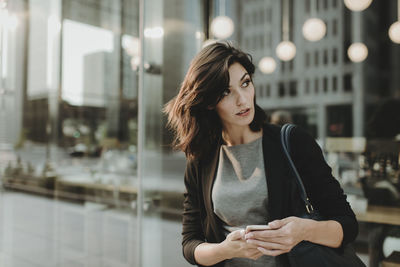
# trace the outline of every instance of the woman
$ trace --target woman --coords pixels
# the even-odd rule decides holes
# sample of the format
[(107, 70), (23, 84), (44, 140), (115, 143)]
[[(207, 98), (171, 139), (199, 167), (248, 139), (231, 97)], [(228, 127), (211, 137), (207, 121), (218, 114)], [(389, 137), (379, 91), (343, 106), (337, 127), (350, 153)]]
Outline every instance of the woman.
[[(292, 134), (291, 139), (292, 155), (313, 205), (325, 216), (326, 221), (315, 221), (294, 216), (304, 212), (294, 179), (291, 175), (280, 142), (280, 127), (265, 123), (266, 118), (262, 109), (256, 105), (254, 85), (252, 79), (255, 69), (250, 56), (226, 43), (216, 43), (206, 47), (193, 59), (177, 96), (166, 105), (165, 111), (168, 115), (169, 125), (175, 134), (175, 147), (185, 152), (187, 159), (185, 178), (186, 193), (184, 203), (182, 241), (184, 257), (192, 264), (203, 266), (288, 266), (287, 253), (300, 241), (305, 240), (332, 247), (340, 247), (354, 240), (358, 231), (357, 221), (337, 181), (331, 174), (331, 170), (325, 162), (319, 147), (310, 135), (296, 127)], [(244, 231), (247, 225), (268, 225), (268, 230), (252, 231)]]

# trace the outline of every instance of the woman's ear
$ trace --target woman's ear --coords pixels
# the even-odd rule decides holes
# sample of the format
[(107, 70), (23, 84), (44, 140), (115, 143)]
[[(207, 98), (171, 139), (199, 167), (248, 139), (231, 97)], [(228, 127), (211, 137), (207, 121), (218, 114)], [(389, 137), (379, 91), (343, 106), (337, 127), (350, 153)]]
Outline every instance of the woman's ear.
[(215, 107), (214, 107), (210, 105), (206, 107), (208, 108), (206, 109), (210, 110), (214, 110)]

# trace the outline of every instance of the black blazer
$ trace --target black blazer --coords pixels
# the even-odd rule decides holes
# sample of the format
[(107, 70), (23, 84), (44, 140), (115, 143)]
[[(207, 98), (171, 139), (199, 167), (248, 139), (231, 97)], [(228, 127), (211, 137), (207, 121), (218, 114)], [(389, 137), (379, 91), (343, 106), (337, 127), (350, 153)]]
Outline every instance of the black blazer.
[[(342, 225), (344, 235), (342, 246), (354, 240), (358, 233), (358, 225), (354, 214), (346, 200), (346, 196), (335, 178), (331, 175), (331, 169), (325, 161), (321, 149), (312, 137), (306, 132), (297, 126), (292, 132), (290, 139), (291, 155), (302, 179), (308, 195), (314, 207), (328, 220), (336, 220)], [(213, 154), (207, 159), (187, 161), (184, 181), (186, 188), (184, 195), (184, 202), (182, 239), (183, 253), (188, 262), (195, 265), (194, 250), (202, 242), (219, 243), (226, 239), (222, 232), (222, 222), (213, 211), (213, 206), (211, 194), (218, 164), (220, 146), (217, 146)], [(268, 207), (269, 221), (305, 213), (305, 209), (300, 197), (294, 178), (290, 175), (289, 167), (280, 143), (280, 127), (272, 124), (265, 124), (263, 128), (263, 136), (262, 140), (265, 170), (268, 192)], [(279, 257), (282, 262), (287, 262), (287, 256), (284, 254)]]

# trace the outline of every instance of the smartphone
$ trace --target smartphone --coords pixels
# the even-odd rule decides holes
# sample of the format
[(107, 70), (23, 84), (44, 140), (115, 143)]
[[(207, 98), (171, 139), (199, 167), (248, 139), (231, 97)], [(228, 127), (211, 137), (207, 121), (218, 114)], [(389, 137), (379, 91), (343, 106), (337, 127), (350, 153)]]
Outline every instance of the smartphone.
[(270, 229), (268, 225), (248, 225), (246, 228), (246, 233), (252, 231), (266, 230)]

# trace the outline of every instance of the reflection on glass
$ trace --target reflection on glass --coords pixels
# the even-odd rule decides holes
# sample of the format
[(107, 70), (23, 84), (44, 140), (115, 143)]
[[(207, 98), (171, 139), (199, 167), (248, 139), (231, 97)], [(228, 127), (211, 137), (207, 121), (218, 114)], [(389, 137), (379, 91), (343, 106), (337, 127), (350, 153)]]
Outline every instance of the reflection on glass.
[(78, 22), (68, 20), (64, 20), (63, 25), (63, 84), (62, 99), (68, 102), (72, 105), (104, 107), (105, 103), (106, 92), (111, 89), (112, 84), (108, 83), (105, 75), (109, 69), (107, 69), (107, 63), (112, 55), (111, 53), (114, 49), (113, 34), (111, 31)]
[[(0, 243), (12, 243), (17, 245), (6, 248), (0, 245), (0, 265), (9, 266), (9, 262), (41, 267), (44, 258), (51, 267), (65, 264), (82, 265), (135, 266), (135, 258), (137, 230), (136, 201), (138, 190), (136, 185), (137, 155), (137, 73), (131, 69), (131, 57), (138, 57), (138, 1), (92, 1), (88, 2), (52, 0), (7, 1), (10, 14), (29, 14), (29, 16), (19, 16), (22, 22), (12, 28), (15, 32), (8, 40), (7, 57), (2, 57), (1, 62), (7, 61), (7, 79), (14, 79), (6, 84), (15, 91), (10, 100), (4, 98), (0, 89), (0, 109), (3, 116), (2, 102), (7, 102), (5, 115), (22, 114), (21, 130), (16, 133), (15, 148), (0, 152), (0, 174), (2, 190), (0, 194)], [(18, 118), (4, 122), (0, 117), (0, 129), (11, 123), (18, 123)], [(12, 148), (14, 144), (7, 136), (8, 145)], [(28, 255), (24, 251), (35, 252)]]

